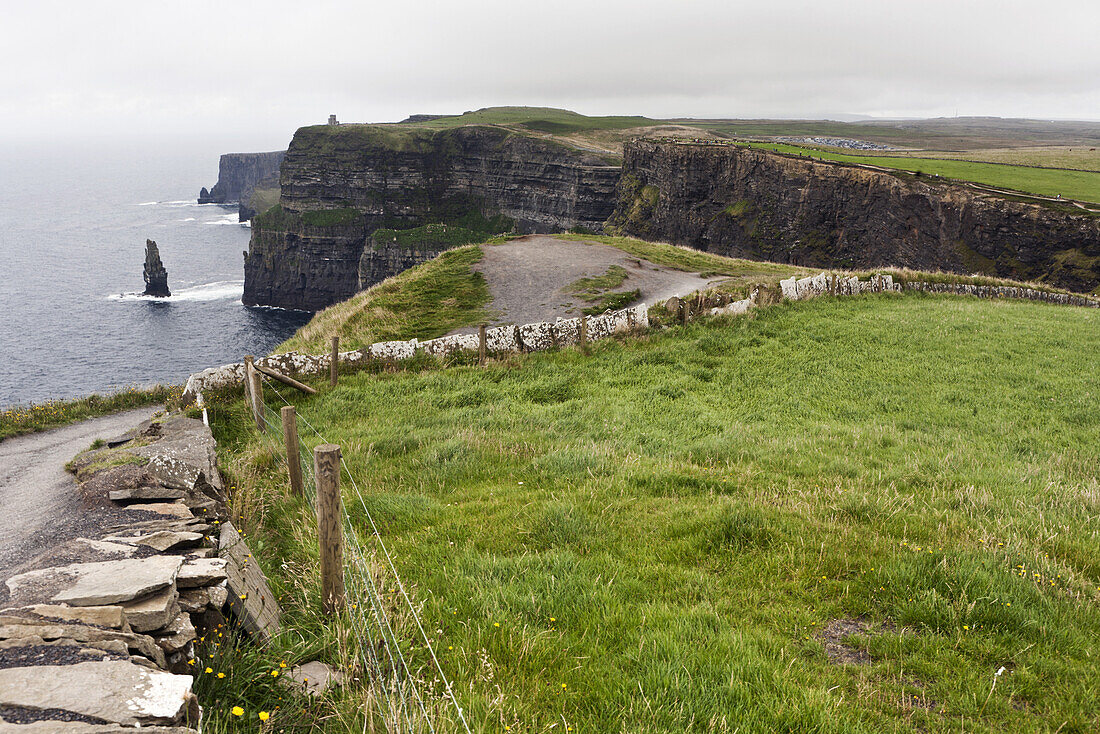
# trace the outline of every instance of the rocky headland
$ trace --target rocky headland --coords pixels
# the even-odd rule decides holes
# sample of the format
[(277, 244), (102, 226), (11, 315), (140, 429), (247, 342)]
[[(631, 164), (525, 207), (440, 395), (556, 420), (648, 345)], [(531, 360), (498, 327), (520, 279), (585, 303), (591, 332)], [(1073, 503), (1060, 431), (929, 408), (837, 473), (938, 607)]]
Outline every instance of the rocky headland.
[(245, 304), (318, 310), (436, 254), (449, 246), (446, 242), (414, 247), (400, 241), (371, 242), (371, 234), (382, 228), (405, 230), (438, 222), (493, 234), (499, 231), (544, 232), (581, 228), (598, 231), (612, 211), (619, 168), (598, 155), (497, 127), (471, 126), (439, 131), (413, 127), (369, 125), (308, 126), (297, 131), (282, 164), (280, 205), (253, 219), (252, 239), (245, 257)]
[(671, 141), (635, 140), (626, 143), (617, 206), (609, 224), (624, 234), (685, 245), (719, 254), (818, 267), (867, 268), (890, 266), (992, 275), (1019, 280), (1038, 280), (1086, 293), (1100, 286), (1100, 217), (1064, 206), (1031, 203), (924, 176), (915, 176), (783, 155), (740, 146)]
[(267, 192), (261, 199), (273, 196), (277, 198), (280, 166), (286, 151), (255, 153), (233, 153), (221, 155), (219, 166), (219, 175), (217, 183), (210, 189), (202, 188), (198, 197), (198, 203), (239, 204), (239, 221), (247, 221), (258, 213), (257, 204), (252, 199), (257, 192)]

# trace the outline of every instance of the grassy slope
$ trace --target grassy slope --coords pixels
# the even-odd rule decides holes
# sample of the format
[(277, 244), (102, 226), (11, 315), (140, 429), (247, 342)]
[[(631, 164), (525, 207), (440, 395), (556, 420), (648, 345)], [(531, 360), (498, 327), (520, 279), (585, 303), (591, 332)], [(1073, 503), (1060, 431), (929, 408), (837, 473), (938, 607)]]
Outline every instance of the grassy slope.
[[(342, 349), (356, 349), (379, 341), (411, 338), (428, 339), (443, 335), (454, 329), (479, 323), (485, 319), (490, 298), (484, 279), (470, 267), (481, 258), (479, 246), (473, 245), (455, 249), (319, 312), (291, 338), (278, 347), (277, 354), (292, 351), (318, 354), (326, 352), (332, 335), (340, 335)], [(777, 281), (790, 275), (809, 273), (805, 269), (786, 265), (722, 257), (688, 248), (621, 237), (582, 235), (557, 235), (563, 239), (604, 243), (650, 262), (679, 270), (730, 276), (725, 288), (740, 293), (750, 283)]]
[[(576, 731), (1089, 731), (1100, 727), (1100, 605), (1100, 408), (1100, 311), (956, 298), (880, 296), (806, 302), (765, 309), (748, 318), (679, 327), (638, 341), (598, 344), (588, 359), (573, 351), (516, 358), (481, 369), (347, 376), (336, 390), (299, 401), (299, 411), (345, 451), (406, 580), (412, 584), (462, 704), (479, 730), (545, 731), (568, 724)], [(278, 581), (315, 600), (314, 560), (308, 508), (287, 499), (280, 468), (251, 436), (241, 400), (213, 412), (226, 462), (238, 466), (253, 535), (271, 572), (284, 560), (292, 570)], [(829, 664), (818, 633), (832, 618), (863, 618), (882, 633), (847, 641), (874, 658), (866, 667)]]
[(591, 117), (563, 109), (532, 107), (491, 107), (454, 116), (445, 117), (417, 124), (422, 127), (448, 128), (474, 124), (490, 124), (512, 126), (526, 126), (542, 132), (565, 133), (589, 130), (615, 130), (639, 127), (657, 124), (655, 120), (638, 116), (619, 116)]
[(766, 143), (750, 143), (754, 147), (798, 155), (808, 155), (814, 158), (842, 162), (860, 163), (931, 174), (1048, 196), (1061, 196), (1091, 202), (1100, 202), (1100, 172), (1088, 171), (1074, 171), (1036, 167), (1004, 165), (978, 162), (914, 157), (891, 157), (879, 155), (854, 155), (784, 144)]
[(291, 338), (278, 347), (277, 352), (325, 353), (332, 336), (340, 335), (342, 350), (356, 349), (381, 341), (412, 338), (427, 339), (443, 335), (456, 328), (478, 322), (484, 318), (490, 297), (484, 278), (470, 267), (482, 258), (478, 245), (468, 245), (445, 252), (436, 258), (402, 273), (319, 312)]

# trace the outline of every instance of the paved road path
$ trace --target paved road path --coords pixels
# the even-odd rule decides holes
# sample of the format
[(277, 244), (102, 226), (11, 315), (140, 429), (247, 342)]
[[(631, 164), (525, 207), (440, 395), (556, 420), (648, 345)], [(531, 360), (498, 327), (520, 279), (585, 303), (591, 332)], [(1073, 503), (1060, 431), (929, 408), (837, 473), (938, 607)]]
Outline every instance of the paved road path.
[(86, 526), (74, 479), (64, 468), (65, 464), (97, 438), (111, 438), (126, 432), (151, 416), (159, 407), (151, 406), (88, 420), (45, 432), (12, 438), (0, 442), (0, 582), (8, 578), (11, 570), (57, 543), (77, 536)]
[[(719, 279), (705, 279), (696, 274), (655, 265), (608, 245), (557, 239), (550, 236), (532, 235), (499, 244), (482, 246), (483, 258), (473, 267), (485, 277), (492, 299), (488, 308), (494, 315), (493, 325), (512, 323), (523, 324), (580, 316), (582, 309), (590, 305), (562, 290), (581, 278), (603, 275), (611, 265), (622, 266), (629, 276), (615, 291), (639, 290), (639, 298), (632, 305), (666, 300), (674, 295), (682, 296), (704, 288)], [(476, 333), (476, 327), (460, 329), (455, 333)]]

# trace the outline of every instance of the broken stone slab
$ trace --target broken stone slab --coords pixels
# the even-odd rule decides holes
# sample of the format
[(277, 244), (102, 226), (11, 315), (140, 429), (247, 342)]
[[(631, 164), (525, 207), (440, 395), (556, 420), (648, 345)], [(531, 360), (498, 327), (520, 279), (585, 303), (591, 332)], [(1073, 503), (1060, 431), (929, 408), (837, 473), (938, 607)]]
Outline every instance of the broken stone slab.
[(133, 453), (151, 460), (146, 469), (168, 487), (186, 490), (198, 490), (217, 500), (225, 489), (217, 469), (215, 449), (216, 445), (209, 428), (200, 420), (174, 416), (158, 423), (160, 436), (154, 443), (133, 449)]
[(108, 492), (108, 497), (111, 501), (120, 502), (152, 502), (179, 500), (187, 498), (187, 493), (183, 490), (154, 486), (141, 486), (137, 487), (121, 489)]
[(58, 666), (41, 666), (0, 669), (0, 705), (25, 707), (35, 709), (60, 709), (118, 724), (133, 726), (149, 724), (171, 725), (199, 721), (199, 708), (197, 700), (191, 690), (193, 678), (153, 670), (125, 661), (100, 661)]
[(112, 629), (123, 629), (127, 626), (125, 614), (122, 606), (103, 606), (73, 607), (65, 605), (50, 605), (41, 604), (24, 607), (12, 608), (0, 610), (0, 615), (24, 618), (32, 620), (64, 621)]
[(171, 502), (167, 503), (146, 503), (134, 505), (127, 505), (122, 509), (132, 512), (149, 512), (171, 517), (175, 517), (181, 519), (193, 519), (194, 517), (186, 504), (181, 502)]
[(205, 536), (201, 533), (189, 531), (175, 531), (161, 530), (149, 534), (129, 536), (122, 535), (108, 536), (105, 540), (109, 542), (124, 543), (149, 547), (159, 552), (163, 552), (176, 548), (192, 546), (202, 541)]
[(0, 641), (37, 638), (47, 642), (56, 640), (65, 639), (96, 646), (101, 642), (122, 641), (130, 651), (148, 658), (162, 668), (166, 665), (164, 653), (149, 636), (127, 632), (80, 625), (52, 623), (34, 623), (22, 618), (0, 616)]
[(188, 614), (180, 614), (156, 635), (156, 644), (168, 653), (176, 653), (183, 650), (198, 637)]
[(343, 673), (320, 661), (312, 661), (301, 665), (295, 666), (285, 671), (284, 676), (285, 685), (293, 690), (314, 697), (322, 695), (332, 687), (342, 685), (344, 681)]
[(7, 580), (13, 606), (23, 606), (45, 602), (65, 603), (74, 606), (99, 606), (134, 600), (174, 585), (175, 579), (183, 560), (178, 556), (157, 556), (77, 564), (33, 571), (15, 576)]
[(266, 642), (278, 632), (280, 624), (280, 609), (258, 563), (250, 562), (252, 555), (246, 543), (230, 522), (222, 523), (219, 541), (219, 555), (228, 561), (226, 566), (228, 597), (231, 612), (237, 617), (245, 631), (262, 642)]
[(211, 558), (188, 560), (182, 565), (176, 579), (176, 583), (179, 588), (192, 588), (216, 584), (227, 579), (227, 573), (226, 569), (228, 562), (225, 558)]
[(68, 665), (80, 662), (109, 659), (128, 659), (129, 653), (126, 645), (118, 641), (107, 641), (91, 644), (64, 639), (47, 642), (39, 637), (31, 637), (0, 641), (0, 648), (3, 667), (27, 667), (41, 665)]
[(180, 589), (178, 602), (182, 612), (189, 614), (197, 614), (202, 612), (210, 605), (211, 601), (210, 596), (206, 588)]
[(177, 589), (174, 585), (139, 600), (127, 602), (122, 605), (125, 611), (126, 618), (132, 629), (137, 632), (149, 632), (164, 628), (170, 624), (174, 618), (180, 614)]

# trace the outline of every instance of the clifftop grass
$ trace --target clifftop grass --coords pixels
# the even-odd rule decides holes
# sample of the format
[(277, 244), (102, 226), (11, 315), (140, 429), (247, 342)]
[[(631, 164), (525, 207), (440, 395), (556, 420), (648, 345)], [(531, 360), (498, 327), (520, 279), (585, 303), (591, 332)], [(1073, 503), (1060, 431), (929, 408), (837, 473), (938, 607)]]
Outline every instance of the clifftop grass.
[(486, 317), (485, 308), (490, 299), (488, 288), (481, 274), (470, 267), (481, 259), (481, 249), (474, 244), (445, 252), (433, 259), (357, 294), (351, 298), (320, 311), (290, 339), (279, 346), (275, 353), (294, 351), (306, 353), (325, 353), (332, 336), (340, 335), (342, 350), (356, 349), (381, 341), (412, 338), (427, 339), (443, 335), (456, 328), (479, 322)]
[[(342, 377), (338, 388), (298, 400), (299, 413), (339, 445), (425, 619), (461, 707), (477, 731), (609, 731), (986, 732), (1095, 731), (1100, 725), (1100, 445), (1100, 311), (950, 297), (885, 295), (809, 301), (760, 310), (748, 317), (695, 323), (638, 339), (597, 343), (588, 358), (573, 350), (510, 358), (487, 367)], [(283, 467), (260, 449), (242, 400), (211, 411), (224, 461), (247, 464), (236, 485), (252, 502), (246, 525), (268, 571), (291, 589), (289, 616), (320, 619), (310, 507), (289, 496)], [(344, 693), (342, 721), (353, 720), (360, 700)], [(411, 666), (428, 671), (426, 652), (410, 646)]]

